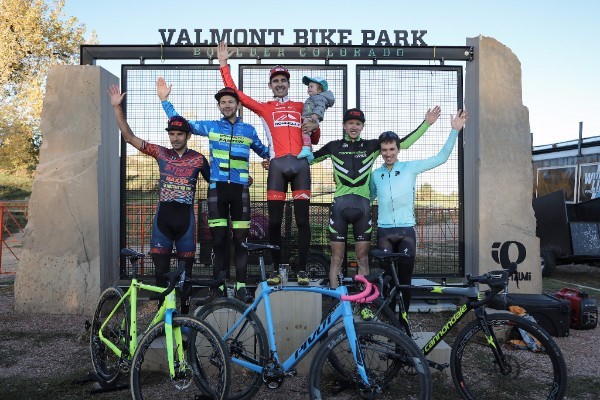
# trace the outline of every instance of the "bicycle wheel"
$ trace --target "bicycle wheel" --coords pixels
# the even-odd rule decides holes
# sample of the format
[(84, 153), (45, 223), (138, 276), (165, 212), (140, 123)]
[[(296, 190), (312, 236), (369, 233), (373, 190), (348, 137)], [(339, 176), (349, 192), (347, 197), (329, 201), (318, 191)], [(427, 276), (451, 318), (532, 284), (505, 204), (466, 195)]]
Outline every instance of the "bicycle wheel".
[[(523, 318), (508, 314), (492, 314), (487, 316), (488, 325), (493, 331), (502, 352), (507, 371), (502, 372), (488, 344), (478, 320), (474, 320), (459, 333), (452, 348), (450, 362), (454, 385), (464, 399), (561, 399), (565, 393), (567, 380), (565, 363), (561, 351), (549, 334), (538, 325)], [(534, 344), (529, 347), (525, 341), (532, 339)]]
[[(264, 327), (254, 312), (250, 312), (246, 320), (224, 341), (231, 357), (245, 360), (263, 366), (268, 357), (268, 341)], [(246, 305), (236, 299), (220, 298), (195, 311), (195, 316), (209, 324), (223, 337), (246, 310)], [(262, 382), (261, 373), (255, 373), (232, 361), (231, 365), (232, 375), (232, 383), (230, 389), (229, 398), (235, 400), (250, 399), (259, 389)]]
[[(384, 299), (377, 298), (373, 303), (359, 304), (353, 304), (353, 318), (355, 322), (367, 322), (367, 321), (363, 318), (363, 310), (368, 309), (375, 316), (371, 319), (368, 322), (381, 323), (393, 326), (394, 327), (403, 329), (401, 324), (397, 317), (388, 306), (382, 307)], [(336, 357), (336, 353), (332, 352), (329, 355), (328, 361), (331, 367), (336, 369), (339, 373), (344, 374), (344, 363)], [(323, 320), (329, 316), (337, 307), (341, 303), (337, 302), (332, 302), (331, 306), (322, 314), (324, 315)], [(343, 329), (343, 319), (339, 319), (331, 329), (330, 327), (330, 332), (339, 329)], [(329, 334), (325, 334), (321, 340), (325, 341)]]
[[(124, 295), (121, 289), (116, 287), (108, 287), (101, 295), (96, 308), (91, 324), (90, 345), (91, 357), (93, 368), (96, 374), (107, 383), (112, 383), (119, 377), (121, 369), (124, 365), (121, 360), (129, 355), (129, 302), (126, 300), (115, 310), (117, 303), (121, 300)], [(108, 322), (103, 331), (103, 336), (109, 340), (118, 348), (123, 352), (123, 357), (117, 356), (106, 344), (102, 342), (99, 336), (99, 332), (102, 325), (113, 310), (115, 311), (111, 319)]]
[[(399, 330), (383, 324), (364, 322), (355, 324), (358, 345), (362, 356), (362, 360), (369, 380), (369, 388), (365, 387), (358, 373), (345, 330), (338, 330), (330, 335), (319, 349), (311, 365), (309, 375), (309, 394), (311, 399), (344, 399), (367, 398), (396, 399), (400, 395), (405, 399), (429, 399), (431, 395), (431, 374), (425, 358), (414, 342)], [(332, 367), (329, 362), (332, 352), (340, 363), (342, 369)]]
[(175, 356), (175, 377), (171, 378), (167, 359), (165, 329), (165, 323), (161, 322), (152, 328), (143, 338), (139, 344), (134, 356), (130, 378), (130, 385), (133, 398), (138, 399), (158, 399), (162, 400), (175, 397), (194, 398), (204, 396), (208, 387), (208, 392), (213, 399), (223, 399), (227, 398), (230, 381), (230, 374), (229, 357), (224, 344), (217, 333), (205, 323), (195, 318), (184, 316), (173, 318), (172, 323), (173, 330), (181, 329), (183, 337), (184, 357), (183, 365), (177, 361), (177, 349), (173, 349)]

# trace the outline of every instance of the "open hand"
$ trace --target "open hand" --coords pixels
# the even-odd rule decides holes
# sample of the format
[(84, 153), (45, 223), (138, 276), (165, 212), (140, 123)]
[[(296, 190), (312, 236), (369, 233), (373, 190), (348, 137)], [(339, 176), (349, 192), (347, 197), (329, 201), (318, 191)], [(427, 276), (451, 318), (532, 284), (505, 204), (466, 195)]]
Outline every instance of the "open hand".
[(229, 53), (227, 44), (223, 41), (222, 41), (218, 44), (217, 49), (217, 56), (221, 67), (226, 66), (227, 62), (230, 57), (234, 52), (230, 52)]
[(121, 106), (123, 100), (126, 94), (126, 92), (122, 93), (121, 95), (120, 90), (120, 89), (118, 85), (112, 84), (107, 91), (110, 97), (112, 107), (116, 107)]
[(455, 116), (451, 116), (451, 127), (459, 131), (463, 128), (468, 118), (468, 114), (466, 110), (462, 110), (460, 108)]
[(160, 100), (163, 101), (167, 99), (170, 93), (172, 87), (172, 83), (171, 85), (167, 85), (166, 82), (163, 77), (159, 77), (157, 80), (156, 85), (157, 94)]
[(435, 106), (432, 108), (428, 109), (428, 110), (425, 115), (425, 120), (429, 125), (433, 125), (437, 120), (439, 117), (441, 113), (441, 109), (439, 106)]

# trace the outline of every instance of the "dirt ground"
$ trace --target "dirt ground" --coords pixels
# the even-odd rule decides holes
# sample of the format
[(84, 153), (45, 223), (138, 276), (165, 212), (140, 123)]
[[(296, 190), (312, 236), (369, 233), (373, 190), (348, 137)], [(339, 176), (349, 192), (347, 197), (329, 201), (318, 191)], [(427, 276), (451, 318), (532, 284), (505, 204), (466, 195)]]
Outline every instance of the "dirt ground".
[[(21, 314), (14, 313), (13, 275), (1, 275), (0, 280), (0, 399), (127, 399), (132, 397), (127, 389), (110, 393), (92, 394), (95, 384), (85, 381), (86, 375), (92, 368), (90, 360), (88, 336), (84, 327), (87, 317), (78, 315)], [(571, 330), (568, 338), (555, 338), (565, 357), (568, 369), (569, 384), (566, 399), (597, 399), (600, 392), (600, 352), (597, 347), (600, 340), (600, 327), (593, 330)], [(549, 284), (559, 287), (578, 284), (587, 286), (596, 298), (600, 298), (600, 268), (585, 267), (575, 268), (559, 267)], [(271, 391), (263, 387), (255, 399), (304, 399), (308, 397), (305, 375), (287, 379), (279, 390)], [(458, 398), (452, 386), (451, 379), (442, 374), (434, 382), (434, 399), (449, 399)]]

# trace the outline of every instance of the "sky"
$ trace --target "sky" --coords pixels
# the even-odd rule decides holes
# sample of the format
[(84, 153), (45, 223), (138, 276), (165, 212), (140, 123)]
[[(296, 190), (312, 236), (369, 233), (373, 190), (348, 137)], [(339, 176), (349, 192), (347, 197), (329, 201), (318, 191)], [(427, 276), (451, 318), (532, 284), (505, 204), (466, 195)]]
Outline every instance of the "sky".
[[(80, 0), (67, 0), (63, 13), (67, 16), (74, 16), (87, 27), (88, 33), (95, 30), (99, 44), (121, 44), (154, 45), (163, 42), (158, 29), (187, 29), (190, 33), (195, 29), (284, 29), (286, 34), (281, 44), (293, 44), (293, 29), (351, 29), (354, 44), (361, 41), (360, 30), (427, 30), (423, 38), (428, 46), (466, 46), (466, 38), (482, 35), (493, 38), (510, 48), (520, 61), (522, 69), (523, 104), (528, 108), (534, 146), (578, 139), (579, 125), (583, 121), (583, 137), (600, 136), (599, 92), (600, 88), (600, 56), (598, 40), (600, 36), (600, 2), (591, 0), (553, 1), (527, 1), (519, 0), (488, 1), (454, 0), (396, 1), (308, 0), (295, 3), (269, 0), (252, 2), (233, 0), (222, 2), (197, 1), (107, 0), (95, 2)], [(118, 65), (97, 63), (118, 75)]]

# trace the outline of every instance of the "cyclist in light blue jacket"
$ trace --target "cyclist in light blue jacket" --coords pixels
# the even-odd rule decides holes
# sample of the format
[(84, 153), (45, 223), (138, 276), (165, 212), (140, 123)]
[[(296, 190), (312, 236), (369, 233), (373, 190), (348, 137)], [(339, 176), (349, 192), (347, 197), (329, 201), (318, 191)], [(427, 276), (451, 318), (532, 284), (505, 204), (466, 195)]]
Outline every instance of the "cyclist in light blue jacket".
[[(372, 172), (370, 183), (370, 194), (371, 200), (378, 199), (378, 248), (394, 252), (404, 252), (411, 257), (399, 259), (397, 273), (401, 284), (410, 284), (414, 267), (416, 244), (414, 206), (414, 199), (416, 178), (418, 174), (431, 169), (446, 162), (452, 151), (459, 132), (463, 127), (468, 117), (467, 112), (459, 109), (457, 113), (451, 120), (451, 129), (448, 139), (437, 155), (426, 159), (402, 162), (398, 160), (400, 139), (396, 133), (388, 131), (381, 134), (379, 138), (381, 154), (384, 160), (384, 164)], [(406, 311), (410, 305), (410, 290), (402, 290)], [(385, 268), (392, 268), (389, 263)]]

